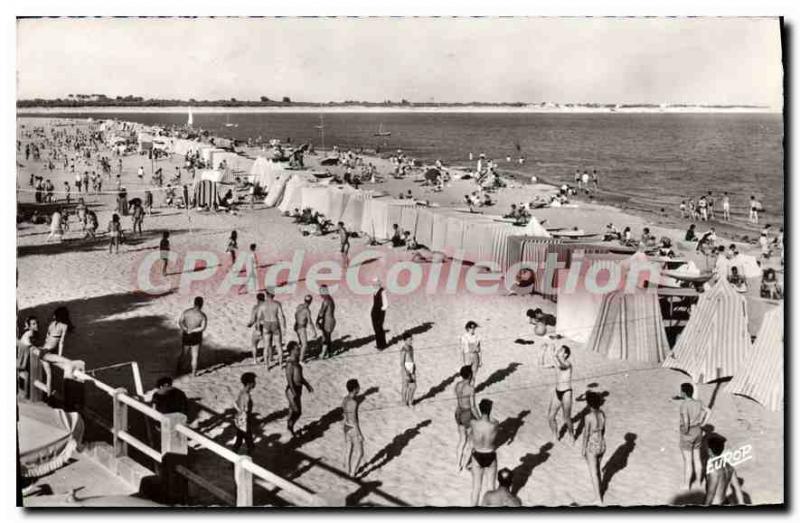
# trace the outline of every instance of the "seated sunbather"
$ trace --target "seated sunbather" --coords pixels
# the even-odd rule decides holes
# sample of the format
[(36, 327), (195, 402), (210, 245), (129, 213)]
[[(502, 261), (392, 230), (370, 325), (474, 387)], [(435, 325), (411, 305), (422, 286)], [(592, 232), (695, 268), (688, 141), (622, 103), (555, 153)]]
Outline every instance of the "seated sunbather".
[(783, 291), (777, 279), (776, 274), (774, 269), (770, 268), (764, 271), (760, 291), (760, 295), (762, 298), (773, 299), (783, 299)]
[(741, 293), (746, 293), (748, 289), (747, 283), (745, 279), (740, 275), (738, 271), (738, 267), (732, 266), (730, 269), (730, 273), (728, 277), (728, 281), (732, 284), (737, 291)]

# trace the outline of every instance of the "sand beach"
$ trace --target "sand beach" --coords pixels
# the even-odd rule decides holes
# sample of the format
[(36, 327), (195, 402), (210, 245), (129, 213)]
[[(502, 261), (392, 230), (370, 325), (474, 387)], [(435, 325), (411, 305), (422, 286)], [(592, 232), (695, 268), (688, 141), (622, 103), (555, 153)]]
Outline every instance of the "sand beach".
[[(248, 322), (255, 295), (239, 291), (219, 293), (220, 278), (185, 283), (195, 267), (173, 266), (160, 282), (165, 290), (153, 295), (138, 287), (138, 277), (144, 258), (157, 251), (162, 230), (170, 231), (171, 249), (179, 253), (200, 250), (218, 253), (220, 271), (230, 264), (224, 251), (230, 231), (238, 230), (240, 251), (255, 242), (263, 271), (299, 251), (319, 259), (339, 260), (336, 235), (302, 236), (297, 225), (274, 208), (243, 206), (236, 215), (165, 207), (156, 191), (154, 212), (145, 218), (143, 235), (129, 235), (118, 254), (109, 254), (105, 235), (86, 241), (78, 228), (67, 232), (62, 242), (47, 242), (48, 224), (17, 224), (18, 316), (36, 315), (43, 325), (57, 306), (67, 305), (76, 328), (66, 341), (64, 357), (84, 360), (90, 370), (135, 360), (141, 369), (145, 389), (151, 389), (159, 377), (172, 374), (180, 349), (176, 319), (196, 295), (204, 296), (208, 325), (200, 358), (201, 374), (176, 376), (176, 385), (187, 393), (193, 405), (192, 427), (226, 447), (233, 444), (232, 405), (243, 372), (254, 372), (258, 383), (252, 394), (257, 423), (254, 462), (341, 505), (404, 506), (468, 506), (471, 481), (469, 472), (456, 470), (455, 382), (461, 365), (458, 342), (467, 321), (476, 320), (483, 343), (483, 365), (476, 379), (477, 396), (494, 402), (493, 415), (500, 423), (497, 463), (514, 471), (513, 490), (526, 506), (592, 505), (596, 502), (579, 446), (552, 440), (546, 416), (555, 381), (554, 371), (539, 364), (548, 338), (536, 336), (524, 313), (534, 307), (555, 315), (557, 304), (540, 296), (442, 294), (391, 296), (386, 320), (388, 349), (376, 351), (370, 320), (371, 297), (336, 293), (335, 357), (305, 363), (304, 373), (315, 392), (305, 394), (299, 436), (292, 438), (286, 430), (287, 406), (283, 371), (251, 362)], [(563, 340), (573, 351), (576, 426), (581, 430), (586, 390), (603, 393), (608, 449), (601, 462), (606, 505), (632, 506), (700, 503), (702, 492), (682, 490), (682, 464), (678, 444), (679, 384), (690, 380), (686, 374), (649, 363), (608, 359), (573, 340)], [(699, 384), (697, 397), (714, 408), (710, 424), (727, 439), (729, 449), (751, 444), (753, 459), (736, 467), (750, 504), (784, 503), (784, 411), (772, 412), (748, 398), (726, 392), (725, 385)], [(645, 226), (657, 237), (683, 238), (683, 232), (667, 221), (627, 213), (613, 207), (579, 200), (573, 206), (534, 210), (535, 218), (549, 227), (601, 232), (606, 223), (631, 227), (636, 238)], [(393, 196), (407, 191), (441, 208), (464, 209), (464, 195), (474, 190), (474, 181), (454, 179), (439, 193), (410, 180), (392, 178), (389, 160), (367, 156), (385, 181), (363, 186)], [(355, 479), (344, 472), (341, 404), (347, 378), (358, 378), (364, 395), (359, 418), (366, 441), (363, 467)], [(58, 192), (73, 176), (60, 165), (52, 172), (18, 152), (18, 204), (32, 203), (31, 173), (51, 178)], [(412, 333), (418, 372), (418, 386), (413, 409), (400, 404), (400, 337)], [(518, 181), (494, 193), (495, 207), (481, 209), (488, 214), (502, 214), (514, 203), (557, 192), (556, 186)], [(130, 197), (140, 197), (148, 186), (152, 165), (145, 155), (123, 155), (122, 183)], [(212, 455), (198, 451), (192, 469), (230, 491), (233, 487), (232, 474)], [(97, 122), (20, 116), (17, 123), (21, 148), (30, 141), (23, 131), (68, 123), (84, 129)], [(114, 195), (89, 193), (84, 197), (104, 230), (115, 208)], [(748, 294), (751, 336), (757, 335), (761, 316), (770, 305)], [(301, 284), (296, 292), (278, 296), (289, 321), (307, 289)], [(130, 379), (122, 370), (97, 371), (97, 378), (123, 385)], [(365, 236), (352, 239), (352, 255), (369, 248), (389, 252), (390, 245), (371, 246)], [(173, 155), (154, 164), (168, 174), (183, 163), (183, 157)], [(321, 170), (322, 152), (305, 157), (308, 170)], [(217, 503), (199, 489), (192, 497), (196, 504)], [(758, 255), (758, 246), (737, 242), (742, 253)], [(679, 253), (703, 267), (706, 260), (689, 251)], [(265, 152), (245, 147), (244, 154), (254, 157)], [(123, 228), (130, 232), (130, 216), (124, 216)], [(145, 180), (137, 179), (138, 167), (145, 168)], [(311, 310), (315, 315), (320, 301), (315, 297)]]

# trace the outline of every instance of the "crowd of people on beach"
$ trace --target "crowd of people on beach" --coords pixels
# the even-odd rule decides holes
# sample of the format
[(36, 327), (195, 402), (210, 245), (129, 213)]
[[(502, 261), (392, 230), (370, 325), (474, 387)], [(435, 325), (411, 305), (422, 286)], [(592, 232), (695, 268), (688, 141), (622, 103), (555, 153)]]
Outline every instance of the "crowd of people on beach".
[[(253, 366), (264, 365), (269, 374), (276, 369), (283, 370), (287, 405), (286, 429), (292, 439), (301, 436), (305, 427), (297, 427), (303, 412), (303, 391), (314, 394), (314, 388), (304, 375), (305, 364), (337, 357), (336, 324), (336, 301), (326, 285), (320, 287), (318, 296), (305, 295), (294, 311), (292, 327), (289, 331), (283, 304), (276, 297), (275, 288), (257, 288), (258, 263), (256, 242), (240, 255), (240, 236), (234, 229), (224, 245), (231, 264), (242, 263), (248, 278), (241, 291), (256, 295), (247, 324)], [(494, 403), (476, 384), (483, 365), (484, 344), (476, 321), (468, 321), (456, 344), (458, 380), (454, 385), (456, 438), (456, 471), (469, 470), (473, 481), (468, 501), (474, 506), (522, 506), (520, 498), (512, 490), (514, 472), (498, 463), (497, 444), (500, 423), (492, 416)], [(606, 450), (605, 434), (607, 423), (603, 394), (590, 389), (577, 396), (573, 386), (572, 348), (551, 332), (556, 319), (536, 308), (525, 312), (542, 351), (544, 364), (554, 369), (555, 384), (550, 391), (546, 418), (553, 444), (578, 445), (586, 464), (595, 499), (602, 504), (604, 495), (601, 463)], [(723, 504), (730, 488), (739, 502), (743, 502), (738, 479), (730, 464), (706, 474), (699, 449), (706, 444), (713, 458), (724, 453), (724, 440), (706, 430), (710, 410), (697, 400), (691, 383), (681, 384), (678, 428), (684, 488), (689, 489), (693, 484), (705, 487), (705, 504)], [(203, 296), (197, 296), (176, 321), (181, 344), (173, 375), (161, 377), (148, 399), (159, 412), (184, 412), (188, 401), (172, 380), (187, 373), (198, 377), (204, 334), (211, 328)], [(111, 177), (110, 160), (99, 154), (102, 137), (77, 129), (74, 134), (53, 130), (49, 136), (42, 130), (28, 130), (26, 137), (39, 139), (38, 145), (25, 144), (25, 157), (41, 158), (42, 151), (51, 151), (54, 162), (72, 148), (76, 151), (71, 161), (84, 163), (88, 170), (74, 169), (76, 193), (88, 196), (90, 180), (95, 193), (102, 190), (89, 166), (98, 165), (108, 181)], [(66, 306), (55, 309), (41, 344), (37, 317), (26, 318), (17, 353), (17, 373), (30, 372), (30, 350), (38, 349), (49, 389), (52, 365), (64, 358), (65, 341), (74, 329)], [(341, 417), (344, 452), (343, 468), (352, 478), (363, 474), (364, 443), (359, 408), (364, 398), (359, 378), (343, 378)], [(259, 375), (249, 370), (240, 375), (240, 387), (231, 399), (235, 432), (234, 451), (256, 452), (257, 429), (252, 395)], [(406, 332), (397, 336), (400, 397), (397, 408), (415, 409), (421, 399), (415, 398), (419, 373), (415, 356), (413, 335)], [(143, 199), (131, 199), (129, 209), (120, 203), (108, 223), (109, 253), (118, 253), (126, 234), (120, 216), (131, 214), (131, 234), (142, 235), (145, 216), (150, 215), (154, 204), (150, 190)], [(295, 209), (290, 213), (304, 234), (319, 236), (335, 230), (343, 263), (348, 264), (351, 234), (341, 221), (336, 224), (309, 209)], [(536, 201), (513, 205), (506, 217), (524, 225), (538, 206), (566, 202), (571, 195), (599, 190), (597, 170), (575, 173), (576, 188), (563, 188), (556, 200)], [(621, 232), (609, 222), (603, 237), (659, 256), (675, 257), (670, 238), (657, 239), (646, 226), (637, 240), (628, 226)], [(480, 155), (475, 170), (478, 189), (465, 197), (470, 209), (493, 204), (490, 193), (503, 185), (496, 163)], [(369, 314), (377, 351), (384, 351), (394, 342), (386, 339), (386, 322), (390, 309), (389, 297), (381, 279), (375, 278)], [(718, 245), (714, 229), (698, 237), (692, 224), (684, 239), (716, 252), (716, 270), (734, 283), (736, 266), (728, 262), (738, 254), (735, 244), (726, 249)], [(361, 175), (375, 181), (376, 169), (351, 151), (336, 154), (346, 171), (342, 182), (358, 186)], [(94, 238), (98, 227), (97, 216), (79, 196), (73, 212), (86, 238)], [(768, 223), (762, 230), (762, 251), (766, 260), (777, 248), (783, 261), (783, 228), (774, 236)], [(715, 219), (710, 191), (704, 205), (687, 206), (685, 217), (706, 221)], [(395, 223), (389, 245), (394, 248), (418, 249), (415, 239)], [(406, 177), (417, 162), (400, 151), (391, 159), (395, 176)], [(70, 220), (57, 209), (52, 214), (49, 240), (60, 240)], [(37, 204), (52, 201), (54, 191), (50, 180), (33, 179)], [(170, 232), (163, 230), (158, 246), (162, 275), (166, 275), (170, 258)], [(765, 291), (773, 298), (783, 294), (773, 271), (764, 277)], [(575, 432), (572, 408), (576, 401), (586, 402), (579, 435)], [(184, 170), (192, 175), (204, 165), (196, 155), (186, 153)], [(723, 197), (723, 219), (729, 219), (730, 206)], [(118, 161), (117, 190), (121, 189), (122, 161)], [(180, 186), (181, 168), (177, 166), (172, 182)], [(159, 187), (164, 183), (161, 172), (150, 183)], [(136, 171), (139, 180), (145, 176), (143, 166)], [(311, 311), (316, 299), (320, 302), (316, 315)], [(67, 183), (66, 202), (70, 203), (70, 191)], [(359, 167), (366, 170), (359, 175), (352, 171)], [(184, 195), (182, 205), (189, 205), (188, 196)]]

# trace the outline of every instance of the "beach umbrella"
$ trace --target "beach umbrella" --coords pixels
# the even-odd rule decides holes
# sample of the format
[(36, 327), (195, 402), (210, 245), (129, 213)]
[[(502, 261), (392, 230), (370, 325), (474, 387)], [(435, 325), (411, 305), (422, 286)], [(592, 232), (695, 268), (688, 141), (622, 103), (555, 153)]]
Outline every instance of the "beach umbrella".
[(40, 477), (61, 467), (68, 461), (78, 446), (82, 438), (84, 425), (78, 413), (68, 413), (60, 409), (52, 408), (43, 403), (36, 402), (20, 401), (18, 405), (19, 418), (18, 423), (19, 458), (22, 476), (28, 478)]

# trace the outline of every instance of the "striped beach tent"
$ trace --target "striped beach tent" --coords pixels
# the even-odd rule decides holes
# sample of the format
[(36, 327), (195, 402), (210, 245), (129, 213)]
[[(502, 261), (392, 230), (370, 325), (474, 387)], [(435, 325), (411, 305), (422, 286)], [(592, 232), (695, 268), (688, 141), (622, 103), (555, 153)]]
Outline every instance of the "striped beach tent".
[[(587, 348), (611, 359), (630, 360), (657, 363), (664, 361), (669, 347), (657, 294), (641, 290), (636, 292), (627, 292), (621, 290), (606, 294), (603, 298), (594, 326), (587, 342)], [(563, 296), (559, 295), (559, 307)]]
[(701, 295), (695, 310), (685, 328), (679, 337), (673, 351), (673, 357), (668, 357), (664, 362), (664, 367), (680, 370), (688, 374), (695, 382), (704, 383), (736, 375), (740, 370), (746, 358), (752, 350), (748, 326), (748, 318), (746, 300), (722, 277), (712, 289)]
[(784, 334), (784, 312), (782, 304), (766, 313), (752, 350), (745, 360), (741, 370), (727, 386), (725, 391), (750, 397), (772, 411), (779, 411), (783, 405), (784, 389), (783, 372)]

